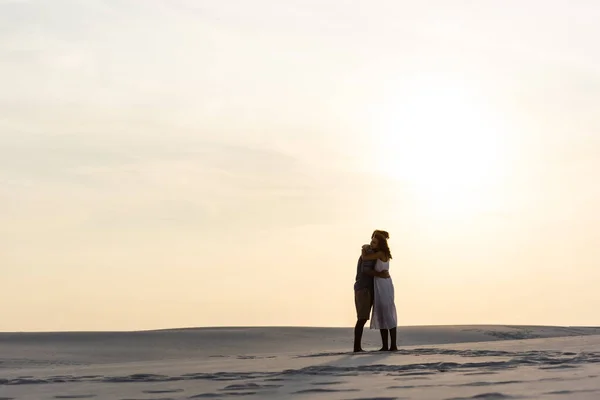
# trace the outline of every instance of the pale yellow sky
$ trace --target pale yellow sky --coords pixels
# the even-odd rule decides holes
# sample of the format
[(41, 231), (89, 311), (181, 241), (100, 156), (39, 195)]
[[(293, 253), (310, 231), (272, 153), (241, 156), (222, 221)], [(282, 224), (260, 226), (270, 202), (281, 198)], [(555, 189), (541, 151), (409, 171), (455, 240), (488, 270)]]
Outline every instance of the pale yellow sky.
[(598, 325), (600, 265), (600, 115), (600, 6), (594, 1), (369, 1), (349, 3), (341, 0), (134, 1), (0, 0), (0, 305), (0, 331), (117, 330), (226, 325), (353, 326), (355, 319), (352, 288), (359, 249), (375, 227), (390, 231), (399, 324), (531, 324)]

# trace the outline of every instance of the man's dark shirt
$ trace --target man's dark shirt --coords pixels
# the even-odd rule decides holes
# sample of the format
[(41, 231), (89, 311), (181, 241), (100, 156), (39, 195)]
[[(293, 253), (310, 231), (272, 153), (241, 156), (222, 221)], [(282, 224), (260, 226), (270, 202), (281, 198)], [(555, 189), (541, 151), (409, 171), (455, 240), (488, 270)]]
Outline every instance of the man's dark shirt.
[[(373, 290), (374, 281), (374, 277), (365, 273), (365, 271), (369, 270), (373, 270), (375, 266), (376, 260), (363, 260), (361, 255), (358, 260), (357, 265), (357, 272), (354, 286), (354, 290), (358, 290), (367, 288)], [(373, 251), (369, 249), (367, 252), (370, 253)]]

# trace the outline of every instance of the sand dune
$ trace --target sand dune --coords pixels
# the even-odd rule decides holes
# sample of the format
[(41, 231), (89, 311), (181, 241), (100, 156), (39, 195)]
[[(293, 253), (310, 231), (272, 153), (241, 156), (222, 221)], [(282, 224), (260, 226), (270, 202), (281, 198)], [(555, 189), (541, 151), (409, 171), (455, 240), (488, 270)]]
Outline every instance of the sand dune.
[[(369, 352), (357, 355), (348, 352), (351, 346), (351, 328), (209, 328), (130, 332), (15, 333), (0, 333), (0, 399), (38, 399), (71, 398), (124, 399), (251, 398), (409, 399), (439, 399), (582, 398), (600, 398), (600, 328), (513, 326), (433, 326), (399, 328), (401, 351), (394, 353)], [(364, 348), (376, 349), (378, 345), (377, 332), (367, 331)]]

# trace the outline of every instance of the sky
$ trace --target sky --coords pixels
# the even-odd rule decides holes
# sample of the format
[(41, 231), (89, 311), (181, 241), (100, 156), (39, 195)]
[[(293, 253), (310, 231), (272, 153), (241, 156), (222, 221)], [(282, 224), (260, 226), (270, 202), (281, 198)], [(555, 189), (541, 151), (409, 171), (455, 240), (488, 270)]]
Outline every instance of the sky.
[(492, 324), (599, 325), (600, 237), (600, 52), (600, 4), (594, 0), (373, 1), (311, 0), (144, 0), (0, 0), (0, 305), (0, 331), (129, 330), (210, 326), (354, 326), (353, 286), (360, 247), (375, 228), (389, 231), (399, 325)]

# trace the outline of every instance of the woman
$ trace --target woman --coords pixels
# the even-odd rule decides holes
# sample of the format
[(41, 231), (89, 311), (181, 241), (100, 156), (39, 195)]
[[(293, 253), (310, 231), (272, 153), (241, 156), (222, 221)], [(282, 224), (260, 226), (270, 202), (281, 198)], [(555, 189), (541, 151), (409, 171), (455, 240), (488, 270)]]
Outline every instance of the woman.
[[(387, 278), (374, 277), (374, 301), (370, 329), (380, 329), (382, 341), (382, 347), (379, 351), (397, 351), (397, 316), (394, 298), (394, 286), (391, 278)], [(367, 247), (363, 247), (362, 252), (362, 256), (364, 260), (376, 260), (375, 268), (376, 272), (389, 271), (389, 262), (392, 257), (386, 238), (381, 233), (377, 232), (373, 237), (369, 248), (375, 251), (369, 255)], [(388, 331), (392, 343), (388, 347)]]

